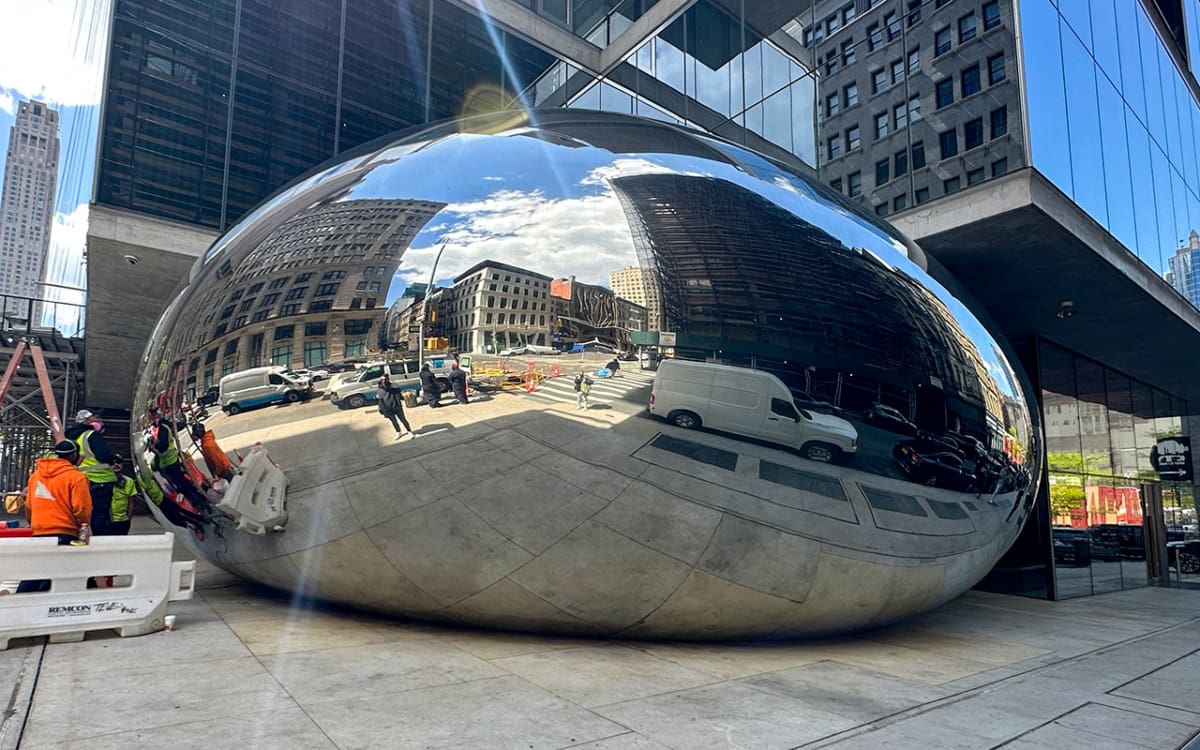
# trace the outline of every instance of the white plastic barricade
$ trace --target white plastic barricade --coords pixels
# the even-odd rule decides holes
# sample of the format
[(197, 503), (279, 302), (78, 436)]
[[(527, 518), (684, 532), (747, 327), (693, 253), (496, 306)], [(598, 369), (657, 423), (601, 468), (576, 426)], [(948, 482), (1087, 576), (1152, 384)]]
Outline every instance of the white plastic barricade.
[(253, 447), (241, 461), (240, 470), (234, 477), (217, 504), (218, 508), (237, 520), (237, 529), (260, 535), (270, 531), (281, 531), (287, 520), (286, 499), (287, 476), (271, 461), (263, 445), (259, 444)]
[[(51, 642), (80, 641), (88, 631), (114, 630), (121, 636), (139, 635), (162, 630), (168, 602), (189, 599), (193, 596), (195, 561), (172, 561), (173, 533), (94, 537), (88, 546), (59, 546), (56, 538), (0, 538), (0, 649), (7, 649), (10, 639), (48, 635)], [(16, 593), (21, 582), (49, 581), (49, 590)], [(113, 586), (87, 589), (89, 577)]]

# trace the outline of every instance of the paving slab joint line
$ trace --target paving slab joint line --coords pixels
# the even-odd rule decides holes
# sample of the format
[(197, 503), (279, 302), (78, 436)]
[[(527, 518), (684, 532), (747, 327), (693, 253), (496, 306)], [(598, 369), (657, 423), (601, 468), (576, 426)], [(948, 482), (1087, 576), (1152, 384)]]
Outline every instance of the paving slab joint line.
[(1200, 731), (1199, 731), (1194, 735), (1181, 746), (1178, 750), (1200, 750)]
[[(1023, 672), (1003, 678), (888, 715), (808, 743), (793, 746), (788, 750), (818, 750), (850, 738), (860, 736), (905, 720), (919, 716), (991, 691), (1010, 683), (1018, 683), (1026, 679), (1121, 648), (1161, 635), (1200, 624), (1200, 618), (1192, 618), (1125, 640), (1114, 643)], [(1178, 750), (1200, 750), (1200, 734), (1199, 734)], [(1002, 745), (1014, 739), (1010, 737), (999, 744)]]
[(36, 686), (40, 675), (46, 648), (45, 640), (41, 644), (27, 652), (17, 679), (4, 710), (4, 714), (0, 721), (0, 750), (12, 750), (20, 746), (28, 719)]

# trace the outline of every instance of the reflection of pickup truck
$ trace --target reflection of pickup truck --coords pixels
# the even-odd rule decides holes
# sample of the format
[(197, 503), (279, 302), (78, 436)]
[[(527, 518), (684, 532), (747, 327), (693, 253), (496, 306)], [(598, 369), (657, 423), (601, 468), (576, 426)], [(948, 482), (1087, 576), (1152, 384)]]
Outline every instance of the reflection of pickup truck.
[[(336, 405), (343, 408), (358, 408), (376, 400), (377, 383), (386, 370), (393, 384), (405, 390), (420, 394), (419, 366), (416, 360), (406, 360), (394, 362), (370, 364), (352, 373), (346, 373), (350, 376), (330, 386), (330, 400)], [(426, 360), (444, 393), (450, 389), (448, 375), (455, 360), (448, 357)], [(469, 375), (468, 367), (461, 368)]]

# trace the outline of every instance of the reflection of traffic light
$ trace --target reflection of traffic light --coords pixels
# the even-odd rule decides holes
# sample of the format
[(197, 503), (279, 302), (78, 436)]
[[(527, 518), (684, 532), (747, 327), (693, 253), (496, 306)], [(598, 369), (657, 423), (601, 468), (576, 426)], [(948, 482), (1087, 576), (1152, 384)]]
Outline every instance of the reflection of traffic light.
[(431, 306), (428, 310), (427, 321), (429, 323), (435, 323), (437, 320), (437, 309), (435, 306)]

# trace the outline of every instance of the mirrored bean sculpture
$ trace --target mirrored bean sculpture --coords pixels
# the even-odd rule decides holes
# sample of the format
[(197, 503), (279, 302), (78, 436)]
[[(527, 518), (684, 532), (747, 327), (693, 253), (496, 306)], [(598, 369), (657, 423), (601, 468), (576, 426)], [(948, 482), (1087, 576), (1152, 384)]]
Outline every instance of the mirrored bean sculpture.
[(141, 365), (132, 420), (141, 479), (155, 499), (154, 512), (202, 557), (239, 576), (308, 597), (405, 617), (543, 632), (694, 639), (808, 636), (879, 626), (930, 609), (979, 582), (1012, 543), (1030, 511), (1038, 479), (1040, 428), (1029, 388), (1006, 345), (938, 266), (893, 230), (826, 187), (746, 148), (672, 125), (598, 112), (555, 110), (480, 116), (428, 126), (349, 152), (287, 186), (212, 245), (159, 322)]

